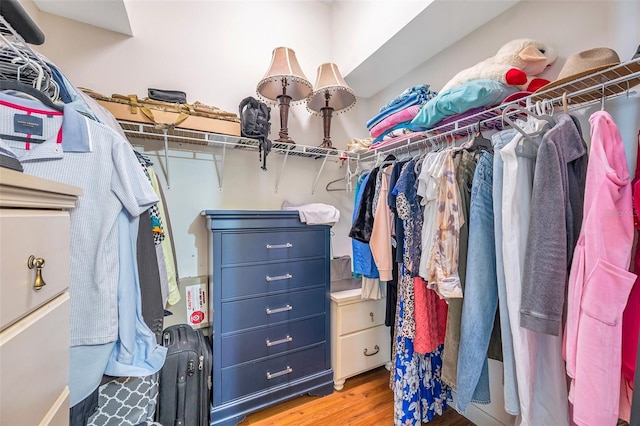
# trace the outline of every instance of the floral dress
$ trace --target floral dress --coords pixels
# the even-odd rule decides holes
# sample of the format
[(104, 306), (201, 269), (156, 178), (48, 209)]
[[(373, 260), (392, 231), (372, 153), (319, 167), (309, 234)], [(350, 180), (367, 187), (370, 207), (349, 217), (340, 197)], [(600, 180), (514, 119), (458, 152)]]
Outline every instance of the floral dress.
[(451, 398), (450, 389), (441, 381), (442, 357), (443, 346), (441, 345), (433, 352), (425, 354), (416, 353), (414, 349), (415, 326), (414, 311), (414, 281), (408, 265), (419, 265), (420, 261), (419, 257), (420, 250), (415, 250), (416, 241), (419, 247), (422, 224), (422, 217), (419, 207), (415, 186), (414, 162), (410, 161), (404, 167), (394, 189), (398, 194), (397, 202), (398, 216), (402, 218), (405, 231), (404, 257), (399, 284), (396, 322), (394, 331), (393, 352), (394, 371), (391, 377), (391, 387), (394, 393), (394, 425), (419, 425), (423, 422), (429, 422), (438, 414), (442, 414)]

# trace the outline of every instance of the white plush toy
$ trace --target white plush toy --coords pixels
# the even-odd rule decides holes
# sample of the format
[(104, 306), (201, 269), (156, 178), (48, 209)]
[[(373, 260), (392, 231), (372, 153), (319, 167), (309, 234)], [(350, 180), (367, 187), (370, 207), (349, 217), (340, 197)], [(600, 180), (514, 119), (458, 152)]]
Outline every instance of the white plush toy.
[(507, 43), (499, 49), (495, 56), (489, 58), (471, 67), (461, 71), (452, 78), (441, 90), (442, 91), (455, 87), (472, 80), (485, 79), (491, 79), (532, 92), (548, 83), (550, 81), (534, 77), (542, 72), (557, 59), (557, 52), (551, 47), (541, 42), (531, 39), (516, 39)]

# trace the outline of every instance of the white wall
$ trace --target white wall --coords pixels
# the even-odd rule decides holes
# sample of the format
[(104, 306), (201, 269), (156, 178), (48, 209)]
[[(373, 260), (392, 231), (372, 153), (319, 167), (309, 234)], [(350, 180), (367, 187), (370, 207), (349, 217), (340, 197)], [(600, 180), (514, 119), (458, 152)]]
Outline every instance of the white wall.
[[(148, 87), (183, 90), (191, 103), (196, 100), (235, 112), (242, 98), (255, 94), (255, 86), (267, 70), (274, 46), (292, 47), (307, 78), (314, 83), (317, 65), (330, 59), (329, 38), (315, 36), (324, 33), (330, 22), (330, 8), (321, 2), (273, 1), (134, 1), (127, 4), (135, 37), (129, 37), (42, 12), (38, 13), (38, 21), (46, 36), (46, 43), (37, 49), (55, 63), (76, 86), (87, 87), (104, 94), (116, 93), (145, 95)], [(273, 153), (267, 159), (267, 172), (261, 171), (257, 152), (228, 150), (224, 164), (223, 191), (219, 193), (212, 153), (196, 153), (170, 149), (169, 161), (171, 186), (165, 193), (173, 228), (180, 277), (207, 275), (206, 223), (199, 213), (206, 209), (280, 209), (283, 199), (294, 203), (325, 202), (340, 209), (344, 216), (334, 228), (334, 255), (350, 254), (349, 228), (353, 193), (324, 191), (327, 182), (344, 176), (346, 168), (328, 160), (313, 196), (311, 190), (322, 160), (288, 158), (277, 193), (274, 188), (284, 156)], [(322, 140), (321, 118), (309, 114), (303, 104), (291, 107), (289, 118), (289, 135), (302, 145), (319, 145)], [(365, 101), (346, 113), (334, 117), (331, 134), (335, 147), (344, 148), (355, 132), (349, 117), (357, 115)], [(151, 157), (164, 184), (162, 143), (146, 141), (138, 148)], [(272, 128), (275, 135), (279, 128), (278, 107), (272, 108)], [(215, 150), (217, 162), (221, 162), (221, 149)], [(250, 26), (239, 23), (251, 22)]]

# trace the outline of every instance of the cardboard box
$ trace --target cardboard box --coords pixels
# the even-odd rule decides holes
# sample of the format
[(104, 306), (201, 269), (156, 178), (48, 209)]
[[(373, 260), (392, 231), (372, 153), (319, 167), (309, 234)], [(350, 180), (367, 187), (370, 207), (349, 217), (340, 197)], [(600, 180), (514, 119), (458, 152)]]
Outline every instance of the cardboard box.
[[(172, 125), (177, 119), (180, 113), (164, 111), (157, 109), (152, 109), (153, 116), (155, 120), (155, 123), (143, 114), (138, 107), (136, 113), (131, 113), (131, 106), (127, 104), (96, 99), (99, 104), (104, 107), (112, 113), (116, 119), (142, 123), (157, 124), (165, 124)], [(241, 124), (238, 122), (193, 115), (191, 115), (185, 120), (175, 127), (178, 128), (237, 136), (241, 136)]]
[(164, 318), (164, 329), (171, 325), (185, 323), (190, 325), (195, 329), (208, 327), (210, 323), (208, 280), (206, 276), (201, 277), (191, 277), (181, 278), (179, 284), (179, 290), (182, 298), (175, 305), (171, 305), (165, 308), (173, 314), (165, 317)]

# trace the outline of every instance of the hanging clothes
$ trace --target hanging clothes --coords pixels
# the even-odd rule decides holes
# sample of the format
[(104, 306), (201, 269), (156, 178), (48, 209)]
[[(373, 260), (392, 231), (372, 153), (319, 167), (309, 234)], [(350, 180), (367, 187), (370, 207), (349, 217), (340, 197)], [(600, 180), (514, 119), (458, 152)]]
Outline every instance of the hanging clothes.
[(489, 379), (487, 352), (496, 314), (498, 301), (495, 261), (495, 240), (492, 191), (493, 183), (493, 155), (483, 151), (476, 168), (472, 187), (469, 232), (469, 250), (473, 255), (467, 260), (467, 279), (462, 309), (460, 343), (460, 351), (463, 355), (458, 357), (457, 391), (458, 391), (457, 410), (464, 413), (468, 404), (472, 401), (485, 404), (490, 402)]
[(444, 155), (442, 166), (441, 178), (438, 189), (438, 196), (436, 202), (436, 226), (433, 244), (431, 249), (429, 262), (430, 266), (430, 273), (428, 279), (432, 287), (435, 287), (438, 294), (445, 299), (462, 297), (462, 289), (458, 273), (459, 237), (459, 229), (464, 223), (464, 218), (461, 213), (459, 191), (455, 177), (456, 171), (452, 151), (448, 151)]
[[(638, 341), (640, 333), (640, 279), (637, 279), (632, 289), (623, 314), (622, 329), (623, 336), (622, 345), (622, 372), (630, 388), (634, 390), (634, 382), (636, 371), (636, 364), (638, 348)], [(632, 191), (634, 215), (634, 226), (637, 234), (640, 230), (640, 220), (638, 215), (640, 214), (640, 130), (638, 133), (638, 145), (635, 175), (632, 185)], [(634, 255), (633, 272), (639, 275), (640, 271), (640, 250), (636, 247)]]
[[(455, 155), (456, 167), (456, 180), (459, 188), (461, 213), (464, 221), (459, 231), (459, 254), (458, 259), (460, 280), (463, 291), (465, 287), (468, 246), (468, 230), (471, 190), (474, 174), (478, 159), (477, 153), (473, 153), (463, 149)], [(456, 298), (448, 301), (445, 338), (444, 347), (442, 377), (443, 382), (455, 390), (456, 390), (458, 354), (459, 347), (462, 309), (463, 299)]]
[(527, 239), (520, 309), (520, 325), (531, 330), (556, 336), (560, 335), (561, 326), (565, 302), (566, 285), (573, 252), (582, 223), (587, 162), (587, 148), (578, 126), (570, 116), (562, 114), (557, 119), (557, 125), (545, 133), (538, 150), (534, 179), (531, 206), (531, 219)]
[(590, 116), (591, 132), (591, 148), (587, 170), (583, 226), (577, 243), (569, 280), (565, 345), (567, 371), (571, 379), (570, 399), (573, 404), (573, 421), (579, 425), (600, 425), (617, 424), (619, 407), (622, 331), (621, 319), (631, 289), (636, 280), (636, 275), (628, 272), (633, 238), (632, 196), (628, 167), (620, 134), (611, 116), (605, 111), (599, 111)]
[[(354, 274), (363, 276), (367, 278), (379, 278), (379, 273), (372, 256), (369, 244), (354, 238), (352, 238), (352, 247), (354, 270)], [(372, 175), (370, 173), (362, 176), (362, 181), (357, 183), (354, 211), (352, 218), (353, 225), (355, 225), (363, 198), (364, 192)], [(375, 173), (373, 176), (375, 180)]]
[(503, 239), (502, 219), (504, 163), (500, 152), (505, 145), (513, 140), (517, 133), (516, 129), (507, 129), (492, 135), (492, 142), (494, 150), (493, 177), (493, 203), (496, 259), (496, 274), (498, 294), (498, 306), (500, 322), (500, 332), (502, 344), (503, 364), (503, 383), (505, 410), (508, 414), (515, 415), (520, 414), (520, 404), (517, 384), (513, 338), (511, 327), (507, 294), (503, 250), (502, 251)]
[[(520, 406), (520, 419), (522, 425), (569, 425), (564, 363), (561, 356), (561, 341), (559, 337), (538, 334), (520, 327), (520, 306), (524, 261), (531, 210), (531, 200), (537, 148), (541, 140), (540, 136), (533, 137), (533, 143), (526, 140), (519, 132), (500, 152), (504, 164), (502, 206), (502, 251), (508, 308), (512, 334), (518, 391)], [(526, 122), (516, 122), (526, 134), (539, 133), (548, 122), (530, 117)]]
[(393, 259), (391, 247), (391, 237), (393, 229), (393, 225), (392, 214), (388, 204), (389, 178), (393, 165), (387, 166), (378, 173), (380, 183), (380, 187), (376, 193), (374, 204), (374, 219), (369, 243), (373, 257), (379, 272), (380, 281), (389, 281), (392, 279)]

